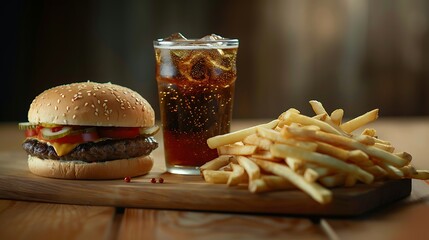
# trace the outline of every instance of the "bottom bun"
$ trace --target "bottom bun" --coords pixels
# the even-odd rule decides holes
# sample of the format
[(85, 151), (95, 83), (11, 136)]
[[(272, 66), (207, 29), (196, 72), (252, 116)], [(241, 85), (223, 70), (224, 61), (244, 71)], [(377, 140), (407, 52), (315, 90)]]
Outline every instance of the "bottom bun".
[(153, 163), (153, 159), (149, 155), (135, 158), (112, 160), (114, 161), (98, 162), (88, 163), (80, 161), (65, 161), (45, 159), (41, 159), (37, 157), (29, 155), (28, 160), (28, 165), (29, 169), (33, 174), (44, 177), (66, 179), (117, 179), (127, 177), (132, 177), (146, 174), (152, 169)]

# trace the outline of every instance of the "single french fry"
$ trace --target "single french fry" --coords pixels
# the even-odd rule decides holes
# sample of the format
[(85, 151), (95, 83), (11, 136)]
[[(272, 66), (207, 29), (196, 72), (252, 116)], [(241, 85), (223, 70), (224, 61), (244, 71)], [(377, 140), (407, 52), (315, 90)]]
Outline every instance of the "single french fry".
[(393, 146), (380, 143), (376, 143), (375, 142), (374, 147), (379, 148), (388, 152), (393, 153), (395, 149), (395, 147), (393, 147)]
[(229, 177), (227, 183), (228, 186), (233, 186), (237, 185), (242, 182), (243, 178), (245, 178), (245, 172), (243, 167), (238, 164), (231, 163), (232, 169), (232, 173)]
[(376, 130), (373, 128), (368, 128), (364, 129), (362, 133), (361, 134), (361, 135), (365, 135), (373, 137), (376, 137)]
[(221, 155), (251, 155), (255, 153), (257, 147), (256, 146), (246, 145), (227, 145), (223, 146), (219, 146), (218, 149), (218, 154)]
[(331, 117), (332, 122), (339, 126), (342, 124), (343, 114), (344, 116), (344, 110), (342, 109), (337, 109), (332, 112), (330, 117)]
[(205, 170), (217, 170), (227, 165), (231, 162), (231, 158), (233, 158), (229, 155), (222, 155), (206, 163), (199, 168), (201, 172)]
[(289, 135), (293, 135), (299, 137), (303, 137), (325, 142), (334, 145), (336, 145), (351, 149), (356, 149), (361, 150), (370, 156), (377, 158), (390, 164), (397, 167), (401, 167), (406, 165), (410, 162), (406, 159), (401, 158), (393, 154), (372, 146), (368, 146), (357, 141), (353, 139), (338, 135), (324, 132), (320, 131), (311, 131), (299, 128), (285, 127), (285, 128)]
[(377, 119), (379, 110), (377, 109), (375, 109), (355, 118), (350, 120), (347, 122), (340, 125), (341, 129), (348, 133), (352, 133), (355, 130)]
[(201, 173), (203, 173), (203, 177), (206, 182), (217, 184), (226, 184), (232, 172), (225, 171), (211, 170), (205, 170)]
[(400, 158), (407, 160), (409, 162), (413, 161), (412, 160), (412, 155), (406, 152), (398, 152), (393, 154), (397, 156)]
[(411, 177), (412, 178), (414, 179), (427, 180), (429, 179), (429, 171), (427, 170), (416, 170), (417, 172), (416, 174), (412, 174)]
[(286, 179), (279, 176), (273, 175), (267, 175), (265, 176), (261, 176), (261, 178), (260, 179), (256, 179), (250, 182), (249, 184), (249, 188), (250, 192), (255, 193), (266, 192), (270, 191), (285, 190), (297, 188), (287, 180)]
[(238, 162), (244, 169), (246, 171), (249, 178), (249, 181), (251, 181), (260, 177), (260, 168), (255, 163), (255, 162), (246, 157), (242, 156), (237, 156), (237, 160)]
[(315, 152), (311, 152), (295, 147), (284, 145), (278, 144), (274, 144), (271, 148), (271, 152), (274, 156), (283, 158), (292, 157), (300, 159), (305, 159), (305, 161), (315, 163), (325, 167), (331, 168), (339, 172), (343, 172), (356, 175), (359, 180), (365, 183), (370, 184), (373, 180), (373, 176), (367, 172), (356, 166), (352, 164), (345, 163), (345, 162), (327, 155)]
[(332, 193), (318, 184), (314, 182), (308, 182), (301, 176), (292, 171), (290, 168), (284, 165), (276, 163), (255, 159), (252, 160), (256, 162), (257, 166), (258, 165), (266, 171), (282, 177), (286, 179), (294, 185), (308, 194), (314, 199), (320, 203), (325, 204), (331, 201), (332, 197)]
[(244, 129), (237, 131), (209, 138), (207, 141), (208, 146), (212, 149), (218, 148), (219, 147), (223, 145), (232, 144), (236, 142), (242, 141), (243, 139), (249, 135), (256, 133), (256, 128), (260, 127), (273, 129), (278, 125), (279, 121), (278, 119), (277, 119), (270, 122), (263, 124)]

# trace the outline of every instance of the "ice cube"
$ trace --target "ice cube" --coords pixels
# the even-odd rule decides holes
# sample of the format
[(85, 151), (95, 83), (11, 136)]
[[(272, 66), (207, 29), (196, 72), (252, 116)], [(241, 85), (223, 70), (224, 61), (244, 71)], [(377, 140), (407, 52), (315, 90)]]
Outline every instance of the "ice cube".
[(164, 38), (164, 40), (169, 41), (175, 41), (180, 40), (178, 41), (182, 40), (184, 41), (188, 39), (185, 37), (180, 33), (174, 33), (172, 34), (168, 37)]
[(199, 39), (199, 40), (204, 41), (213, 41), (220, 40), (224, 39), (224, 38), (218, 35), (214, 34), (209, 34), (211, 35), (207, 35)]

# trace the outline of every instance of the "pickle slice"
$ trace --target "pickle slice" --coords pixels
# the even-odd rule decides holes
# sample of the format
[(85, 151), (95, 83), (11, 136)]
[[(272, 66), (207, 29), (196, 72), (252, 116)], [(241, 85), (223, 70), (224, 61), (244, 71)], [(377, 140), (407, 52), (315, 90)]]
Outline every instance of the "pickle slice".
[(41, 127), (51, 128), (55, 127), (59, 127), (62, 125), (51, 123), (40, 123), (39, 125), (43, 126)]
[(65, 126), (67, 127), (63, 127), (61, 130), (54, 132), (53, 132), (51, 128), (42, 128), (40, 131), (42, 135), (43, 138), (47, 140), (51, 140), (60, 138), (66, 136), (72, 132), (72, 129), (73, 128)]
[(140, 135), (147, 136), (152, 136), (156, 134), (159, 130), (160, 129), (159, 126), (155, 125), (154, 126), (147, 128), (140, 128)]
[(18, 125), (19, 129), (22, 130), (33, 129), (37, 127), (37, 124), (36, 123), (24, 122), (20, 122)]

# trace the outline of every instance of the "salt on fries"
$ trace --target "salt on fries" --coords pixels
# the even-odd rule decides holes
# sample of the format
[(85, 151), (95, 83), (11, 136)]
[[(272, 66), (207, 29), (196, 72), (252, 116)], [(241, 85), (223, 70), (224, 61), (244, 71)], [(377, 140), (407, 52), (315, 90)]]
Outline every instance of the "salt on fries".
[(279, 118), (270, 122), (226, 134), (213, 137), (207, 140), (209, 147), (218, 150), (219, 157), (208, 162), (199, 168), (206, 182), (234, 186), (247, 183), (249, 191), (255, 193), (299, 188), (319, 203), (324, 204), (331, 202), (332, 194), (329, 188), (341, 186), (351, 187), (358, 183), (370, 184), (377, 180), (410, 178), (419, 179), (429, 179), (429, 170), (416, 170), (411, 164), (411, 154), (404, 152), (395, 152), (395, 147), (388, 141), (379, 139), (375, 129), (366, 127), (360, 135), (353, 132), (378, 119), (378, 108), (343, 123), (344, 110), (336, 109), (329, 115), (320, 102), (312, 100), (310, 104), (316, 115), (312, 117), (303, 115), (296, 109), (292, 108), (281, 114)]

